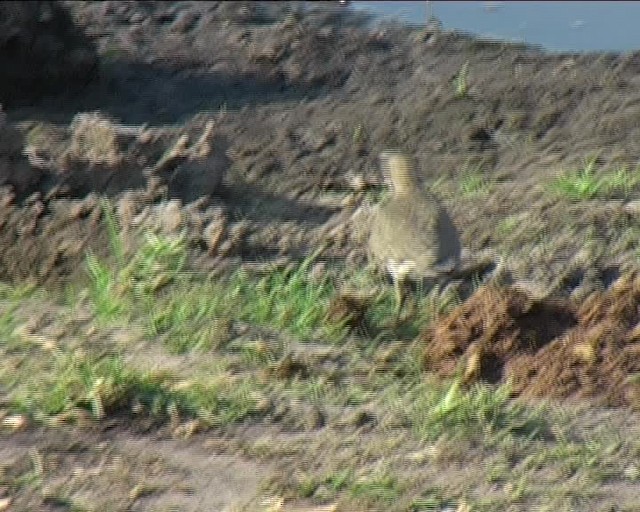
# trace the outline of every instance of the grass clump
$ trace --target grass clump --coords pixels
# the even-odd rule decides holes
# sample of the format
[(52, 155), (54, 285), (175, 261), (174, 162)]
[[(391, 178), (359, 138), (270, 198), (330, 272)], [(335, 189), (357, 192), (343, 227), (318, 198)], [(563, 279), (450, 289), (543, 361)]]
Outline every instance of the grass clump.
[(262, 397), (256, 388), (255, 384), (249, 379), (242, 380), (225, 377), (214, 376), (208, 379), (203, 377), (189, 381), (184, 381), (171, 387), (167, 397), (168, 409), (174, 408), (178, 411), (199, 419), (207, 426), (223, 426), (241, 421), (261, 410)]
[(337, 494), (346, 489), (353, 484), (354, 475), (352, 469), (343, 469), (323, 475), (316, 476), (306, 475), (301, 478), (298, 484), (297, 493), (302, 497), (309, 498), (313, 497), (324, 500), (334, 498)]
[(149, 310), (149, 328), (153, 335), (164, 335), (173, 350), (179, 353), (195, 349), (204, 350), (217, 347), (226, 342), (229, 321), (237, 320), (285, 331), (302, 339), (309, 339), (323, 332), (327, 306), (334, 289), (330, 278), (326, 276), (312, 281), (308, 274), (308, 269), (315, 259), (314, 254), (296, 267), (274, 270), (263, 276), (254, 276), (240, 268), (227, 279), (199, 279), (196, 275), (182, 274), (170, 291), (158, 298)]
[(621, 195), (626, 197), (629, 193), (640, 181), (637, 172), (631, 172), (625, 167), (621, 167), (612, 171), (596, 174), (598, 156), (593, 156), (586, 159), (579, 170), (562, 175), (551, 182), (549, 186), (550, 190), (573, 201), (587, 200), (599, 197), (609, 197)]
[(467, 169), (463, 172), (461, 180), (459, 184), (459, 189), (463, 196), (468, 197), (472, 197), (484, 195), (490, 192), (492, 185), (487, 178), (483, 169), (482, 166), (479, 165), (471, 169)]
[(40, 421), (56, 416), (70, 414), (80, 409), (89, 411), (93, 417), (99, 419), (124, 405), (130, 397), (137, 394), (138, 379), (126, 368), (120, 355), (116, 354), (108, 354), (101, 356), (89, 354), (78, 348), (67, 350), (60, 348), (53, 350), (42, 347), (31, 346), (23, 341), (24, 349), (20, 352), (14, 350), (9, 359), (23, 368), (20, 374), (3, 373), (0, 378), (9, 391), (10, 402), (16, 411), (27, 414)]
[[(409, 509), (410, 512), (422, 512), (451, 509), (452, 510), (456, 510), (453, 501), (445, 498), (442, 490), (437, 488), (429, 488), (421, 493), (419, 497), (415, 498), (412, 502)], [(460, 511), (465, 509), (459, 508)]]
[(183, 235), (175, 237), (160, 235), (150, 232), (145, 232), (143, 242), (134, 255), (128, 261), (117, 222), (111, 205), (107, 200), (103, 200), (101, 205), (109, 238), (109, 243), (116, 265), (99, 260), (91, 251), (87, 254), (86, 265), (90, 280), (88, 294), (93, 304), (97, 316), (103, 320), (111, 321), (131, 312), (134, 305), (138, 307), (142, 305), (151, 308), (159, 291), (177, 278), (183, 270), (186, 259), (186, 241)]
[(229, 297), (242, 304), (240, 315), (243, 320), (284, 330), (303, 339), (308, 339), (317, 334), (326, 315), (326, 307), (334, 291), (334, 286), (329, 276), (325, 275), (313, 280), (309, 275), (310, 267), (317, 257), (318, 251), (305, 260), (298, 266), (270, 272), (256, 280), (243, 270), (236, 271), (228, 283)]
[(457, 98), (463, 98), (467, 96), (469, 91), (468, 78), (468, 73), (469, 63), (468, 61), (463, 64), (458, 72), (454, 78), (453, 82), (454, 88), (454, 93)]
[(6, 342), (0, 347), (5, 364), (0, 373), (0, 383), (7, 392), (8, 402), (12, 410), (44, 422), (52, 418), (75, 418), (81, 410), (88, 411), (93, 418), (100, 419), (119, 411), (143, 413), (166, 418), (176, 414), (198, 418), (208, 425), (222, 425), (241, 420), (257, 411), (261, 398), (253, 381), (248, 379), (238, 382), (221, 371), (189, 380), (181, 379), (166, 371), (142, 371), (125, 362), (124, 354), (114, 348), (99, 347), (87, 340), (77, 340), (67, 343), (56, 343), (43, 336), (26, 334), (15, 318), (4, 315), (0, 322)]
[(120, 280), (117, 272), (101, 261), (92, 253), (88, 253), (86, 257), (86, 267), (90, 277), (90, 286), (88, 290), (89, 296), (94, 306), (94, 311), (97, 316), (104, 321), (110, 321), (121, 316), (128, 308), (123, 296), (119, 291), (118, 287)]
[(402, 486), (399, 480), (394, 475), (382, 473), (375, 473), (371, 475), (363, 476), (356, 480), (349, 490), (350, 495), (359, 502), (364, 502), (365, 504), (378, 505), (382, 504), (389, 505), (397, 501), (402, 492)]
[(97, 315), (106, 320), (114, 320), (132, 311), (132, 305), (146, 314), (149, 331), (153, 336), (163, 334), (177, 353), (196, 348), (206, 349), (216, 345), (216, 333), (210, 331), (213, 322), (231, 318), (286, 331), (295, 336), (308, 339), (319, 333), (324, 324), (328, 302), (334, 291), (333, 280), (327, 275), (311, 279), (309, 271), (320, 251), (314, 253), (299, 265), (271, 271), (260, 277), (240, 268), (225, 279), (204, 279), (200, 276), (185, 271), (187, 253), (185, 236), (171, 237), (147, 232), (143, 234), (144, 240), (133, 256), (127, 259), (111, 207), (106, 202), (103, 206), (110, 243), (116, 262), (115, 266), (102, 262), (92, 254), (88, 254), (86, 262), (91, 281), (89, 293)]
[(418, 438), (428, 441), (435, 441), (444, 435), (451, 438), (458, 438), (472, 439), (480, 435), (486, 444), (509, 435), (514, 435), (518, 437), (534, 438), (546, 433), (547, 426), (540, 412), (526, 407), (511, 400), (509, 386), (501, 386), (495, 389), (484, 385), (477, 385), (467, 390), (463, 389), (459, 381), (455, 380), (444, 388), (441, 384), (418, 382), (411, 384), (407, 390), (401, 386), (389, 391), (393, 396), (399, 393), (406, 396), (406, 408), (400, 414), (406, 417)]
[(167, 237), (145, 232), (144, 243), (128, 263), (122, 267), (118, 265), (114, 267), (100, 260), (92, 253), (88, 254), (86, 260), (87, 269), (90, 277), (89, 295), (94, 305), (96, 314), (104, 320), (112, 320), (130, 312), (133, 305), (151, 308), (158, 292), (177, 278), (181, 271), (186, 257), (186, 245), (183, 237)]
[(158, 298), (148, 309), (147, 317), (145, 321), (149, 335), (153, 337), (162, 336), (170, 350), (175, 353), (183, 353), (193, 350), (204, 351), (219, 348), (226, 342), (232, 316), (237, 303), (228, 297), (223, 286), (212, 280), (198, 280), (183, 275), (172, 289)]

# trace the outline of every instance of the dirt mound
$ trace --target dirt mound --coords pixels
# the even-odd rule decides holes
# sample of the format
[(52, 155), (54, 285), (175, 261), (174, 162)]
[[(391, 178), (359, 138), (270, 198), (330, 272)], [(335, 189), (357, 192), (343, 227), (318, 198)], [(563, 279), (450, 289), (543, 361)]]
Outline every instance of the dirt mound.
[(5, 248), (0, 255), (0, 278), (15, 282), (29, 280), (48, 285), (66, 283), (81, 271), (87, 249), (103, 257), (109, 256), (109, 241), (105, 229), (103, 196), (115, 199), (116, 216), (123, 233), (132, 233), (138, 227), (173, 235), (188, 231), (189, 242), (203, 249), (209, 257), (226, 251), (223, 238), (227, 231), (221, 210), (196, 199), (209, 196), (217, 191), (230, 164), (226, 139), (215, 131), (213, 121), (197, 122), (175, 129), (155, 129), (122, 125), (98, 112), (77, 114), (68, 128), (38, 122), (18, 127), (3, 120), (0, 126), (0, 244)]
[(65, 91), (88, 82), (93, 78), (97, 67), (97, 54), (94, 46), (73, 23), (67, 11), (57, 3), (48, 1), (28, 2), (7, 1), (0, 4), (0, 68), (4, 74), (0, 86), (0, 101), (15, 103), (28, 102), (43, 94)]
[[(0, 188), (0, 246), (4, 247), (0, 254), (0, 279), (17, 285), (29, 281), (51, 288), (63, 288), (69, 283), (86, 281), (85, 261), (88, 250), (102, 259), (113, 259), (115, 255), (104, 214), (112, 207), (96, 194), (90, 194), (82, 199), (57, 199), (47, 198), (38, 193), (32, 195), (21, 205), (15, 201), (15, 196), (8, 187)], [(120, 237), (127, 255), (135, 252), (140, 243), (142, 232), (151, 232), (174, 237), (184, 236), (194, 258), (207, 259), (199, 265), (207, 270), (219, 263), (220, 258), (232, 256), (243, 247), (240, 242), (241, 230), (236, 226), (228, 226), (226, 209), (203, 201), (195, 201), (183, 208), (179, 200), (159, 201), (158, 194), (148, 190), (130, 190), (118, 196), (112, 212), (117, 223)]]
[(37, 195), (32, 198), (22, 208), (14, 202), (14, 195), (5, 187), (0, 192), (0, 241), (3, 249), (0, 259), (0, 277), (16, 284), (30, 280), (39, 284), (57, 281), (81, 268), (86, 249), (90, 247), (108, 247), (108, 241), (102, 227), (100, 211), (96, 197), (74, 202), (54, 202), (46, 203)]
[(68, 127), (36, 122), (21, 125), (26, 144), (23, 149), (16, 144), (28, 157), (32, 167), (41, 169), (42, 179), (23, 190), (23, 196), (39, 192), (53, 196), (81, 198), (92, 192), (112, 197), (126, 190), (165, 188), (165, 196), (187, 203), (216, 192), (230, 163), (226, 153), (229, 144), (216, 130), (212, 121), (196, 122), (179, 129), (157, 129), (122, 124), (99, 112), (82, 112), (76, 114)]
[(633, 274), (620, 277), (608, 290), (591, 294), (579, 307), (567, 299), (552, 299), (534, 300), (522, 291), (512, 288), (483, 287), (472, 297), (421, 335), (421, 339), (425, 344), (424, 361), (427, 369), (448, 377), (462, 371), (465, 383), (480, 381), (494, 383), (510, 381), (516, 395), (531, 397), (576, 398), (591, 398), (609, 405), (640, 406), (640, 387), (636, 377), (640, 369), (640, 310), (640, 276)]
[(6, 117), (0, 104), (0, 186), (10, 185), (18, 196), (23, 196), (30, 193), (39, 182), (42, 174), (40, 170), (30, 165), (26, 157), (22, 152), (24, 142), (22, 134), (17, 130), (6, 122)]

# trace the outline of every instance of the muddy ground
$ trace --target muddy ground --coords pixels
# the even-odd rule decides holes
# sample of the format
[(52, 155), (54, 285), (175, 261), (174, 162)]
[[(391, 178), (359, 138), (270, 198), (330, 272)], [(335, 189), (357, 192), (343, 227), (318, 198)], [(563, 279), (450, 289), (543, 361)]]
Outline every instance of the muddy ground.
[[(376, 157), (383, 148), (399, 147), (412, 154), (458, 225), (468, 257), (489, 251), (499, 263), (500, 283), (484, 286), (450, 314), (424, 330), (415, 341), (423, 351), (425, 369), (449, 377), (463, 372), (465, 382), (513, 383), (515, 394), (524, 398), (583, 399), (600, 406), (624, 408), (614, 421), (631, 424), (640, 399), (638, 243), (640, 232), (640, 190), (634, 180), (640, 164), (640, 53), (552, 54), (527, 46), (477, 40), (464, 34), (372, 22), (333, 1), (318, 5), (198, 2), (64, 2), (78, 26), (98, 46), (100, 76), (77, 94), (50, 96), (28, 105), (7, 103), (0, 155), (11, 161), (0, 196), (0, 279), (13, 284), (32, 282), (54, 291), (87, 279), (84, 263), (87, 251), (109, 258), (109, 245), (99, 197), (112, 198), (125, 236), (142, 225), (169, 234), (186, 230), (192, 268), (221, 273), (238, 265), (301, 260), (324, 243), (321, 259), (356, 269), (366, 264), (366, 218), (380, 180)], [(80, 467), (73, 478), (84, 478), (94, 465), (113, 471), (112, 488), (87, 491), (115, 496), (112, 510), (232, 510), (231, 506), (267, 509), (256, 498), (261, 481), (283, 465), (242, 457), (232, 450), (254, 435), (284, 435), (266, 425), (178, 441), (165, 429), (130, 425), (127, 418), (114, 418), (109, 424), (68, 430), (33, 427), (0, 439), (1, 459), (23, 465), (34, 445), (57, 461), (59, 477)], [(596, 176), (627, 169), (624, 185), (578, 201), (557, 193), (552, 185), (558, 177), (584, 167), (589, 161)], [(126, 477), (143, 471), (160, 480), (167, 491), (138, 499)], [(640, 488), (620, 487), (593, 508), (640, 503)], [(9, 510), (57, 510), (63, 505), (21, 496)], [(321, 429), (314, 438), (319, 446), (329, 434)]]

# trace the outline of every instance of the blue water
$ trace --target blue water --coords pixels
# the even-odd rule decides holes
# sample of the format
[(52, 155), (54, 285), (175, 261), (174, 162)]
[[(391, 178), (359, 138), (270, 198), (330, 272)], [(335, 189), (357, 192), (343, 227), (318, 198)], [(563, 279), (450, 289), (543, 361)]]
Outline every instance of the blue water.
[(544, 2), (528, 1), (430, 1), (417, 1), (377, 2), (355, 1), (350, 4), (355, 9), (365, 9), (385, 18), (394, 17), (415, 25), (424, 24), (430, 14), (438, 18), (446, 30), (457, 30), (472, 33), (484, 38), (508, 40), (537, 45), (551, 51), (619, 51), (624, 52), (640, 50), (640, 2), (622, 1), (589, 1), (585, 2), (565, 1)]

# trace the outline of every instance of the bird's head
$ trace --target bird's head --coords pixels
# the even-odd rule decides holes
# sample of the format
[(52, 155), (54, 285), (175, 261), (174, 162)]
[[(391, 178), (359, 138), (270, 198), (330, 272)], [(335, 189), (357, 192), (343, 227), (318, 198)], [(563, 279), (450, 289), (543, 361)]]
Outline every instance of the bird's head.
[(409, 194), (420, 189), (419, 181), (415, 173), (415, 168), (412, 160), (404, 153), (398, 150), (386, 150), (380, 153), (381, 166), (385, 180), (389, 185), (396, 196)]

